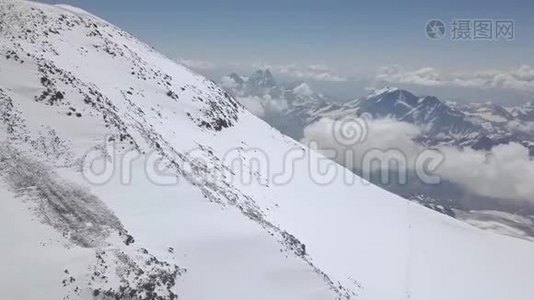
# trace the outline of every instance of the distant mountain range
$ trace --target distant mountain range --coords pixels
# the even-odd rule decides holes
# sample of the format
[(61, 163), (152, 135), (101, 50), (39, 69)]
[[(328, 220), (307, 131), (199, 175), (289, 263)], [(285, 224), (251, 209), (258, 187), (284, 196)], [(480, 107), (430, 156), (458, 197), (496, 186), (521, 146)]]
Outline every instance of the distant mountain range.
[(422, 129), (422, 134), (416, 141), (428, 146), (445, 145), (468, 147), (478, 150), (490, 150), (493, 146), (513, 142), (519, 143), (528, 148), (531, 155), (534, 155), (534, 104), (528, 103), (519, 107), (506, 108), (493, 103), (476, 103), (462, 104), (446, 103), (433, 96), (417, 96), (407, 90), (391, 87), (375, 90), (366, 97), (347, 101), (333, 100), (329, 97), (315, 92), (304, 82), (286, 86), (278, 84), (269, 70), (258, 70), (249, 77), (240, 76), (234, 73), (227, 76), (226, 81), (234, 82), (226, 87), (238, 97), (251, 96), (263, 97), (267, 95), (272, 99), (284, 99), (289, 105), (277, 115), (261, 116), (284, 133), (298, 140), (302, 138), (304, 128), (324, 117), (338, 119), (347, 116), (360, 116), (365, 113), (375, 118), (391, 118), (416, 125)]
[(263, 97), (268, 96), (273, 99), (283, 99), (289, 102), (293, 107), (303, 103), (310, 105), (316, 103), (326, 104), (327, 102), (332, 101), (331, 97), (327, 97), (321, 94), (313, 92), (307, 84), (302, 82), (284, 85), (277, 82), (269, 70), (257, 70), (254, 73), (247, 77), (232, 73), (225, 77), (226, 87), (239, 96), (254, 96)]

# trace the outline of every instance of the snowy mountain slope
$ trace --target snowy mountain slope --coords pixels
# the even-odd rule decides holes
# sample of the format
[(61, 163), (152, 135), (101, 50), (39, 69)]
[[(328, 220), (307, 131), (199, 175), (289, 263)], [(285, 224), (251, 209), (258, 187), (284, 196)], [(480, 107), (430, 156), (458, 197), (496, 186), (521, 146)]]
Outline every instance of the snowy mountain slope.
[(477, 103), (471, 103), (473, 104), (461, 106), (461, 109), (469, 114), (487, 121), (489, 122), (502, 123), (512, 121), (515, 117), (503, 107), (493, 103), (483, 103), (485, 104)]
[[(300, 145), (251, 115), (222, 89), (158, 53), (121, 30), (78, 9), (4, 0), (0, 1), (0, 133), (0, 180), (2, 239), (0, 250), (3, 264), (10, 268), (0, 270), (1, 298), (46, 299), (129, 298), (154, 299), (246, 299), (532, 299), (534, 288), (530, 283), (534, 268), (534, 244), (487, 233), (409, 202), (361, 180), (348, 171)], [(88, 166), (82, 162), (95, 151), (104, 155), (108, 164), (130, 155), (147, 155), (134, 161), (126, 173), (116, 167), (110, 177), (96, 184), (87, 181)], [(161, 160), (177, 184), (165, 185), (150, 180), (146, 167), (152, 156)], [(329, 180), (314, 167), (320, 161), (339, 176)], [(258, 170), (251, 158), (268, 154), (265, 166)], [(284, 184), (275, 180), (280, 171), (289, 178)], [(291, 164), (284, 155), (289, 154), (303, 157)], [(123, 174), (131, 174), (131, 183), (121, 182)]]
[[(2, 164), (0, 169), (8, 186), (3, 185), (2, 193), (5, 197), (3, 211), (7, 211), (4, 230), (6, 245), (1, 249), (5, 267), (1, 275), (2, 281), (1, 298), (42, 299), (44, 292), (46, 299), (68, 298), (89, 298), (101, 294), (110, 297), (134, 297), (146, 299), (172, 299), (176, 296), (172, 290), (177, 276), (183, 271), (177, 266), (152, 255), (145, 249), (132, 246), (134, 239), (129, 235), (115, 215), (105, 207), (99, 199), (74, 185), (60, 179), (44, 166), (3, 145), (0, 151)], [(27, 207), (21, 205), (23, 200), (31, 204)]]

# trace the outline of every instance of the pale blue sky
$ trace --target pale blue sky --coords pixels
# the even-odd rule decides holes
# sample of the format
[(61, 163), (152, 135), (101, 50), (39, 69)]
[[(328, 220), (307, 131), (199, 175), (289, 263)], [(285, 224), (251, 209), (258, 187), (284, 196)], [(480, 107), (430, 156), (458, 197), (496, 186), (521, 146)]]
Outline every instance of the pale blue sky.
[[(398, 66), (407, 72), (427, 67), (437, 70), (441, 75), (490, 70), (514, 70), (523, 65), (534, 67), (534, 1), (491, 1), (424, 1), (288, 0), (255, 1), (247, 0), (146, 1), (104, 0), (83, 1), (79, 0), (47, 0), (48, 3), (66, 3), (80, 7), (101, 17), (119, 26), (171, 56), (188, 60), (207, 76), (217, 77), (231, 70), (247, 72), (261, 64), (274, 65), (273, 73), (287, 65), (302, 67), (319, 65), (330, 73), (357, 82), (363, 77), (373, 77), (381, 67)], [(454, 18), (483, 19), (513, 19), (515, 23), (515, 39), (511, 41), (451, 41), (448, 36), (440, 41), (428, 40), (424, 31), (427, 20), (435, 18), (444, 20), (450, 30), (449, 24)], [(287, 71), (278, 75), (282, 77), (293, 73)], [(299, 79), (305, 79), (301, 71)]]

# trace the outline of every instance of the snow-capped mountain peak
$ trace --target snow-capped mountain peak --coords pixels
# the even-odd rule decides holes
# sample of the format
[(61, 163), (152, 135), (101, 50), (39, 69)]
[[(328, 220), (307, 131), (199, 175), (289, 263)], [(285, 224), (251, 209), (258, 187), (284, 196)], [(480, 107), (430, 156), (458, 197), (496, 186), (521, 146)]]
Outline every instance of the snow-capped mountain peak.
[(248, 79), (247, 81), (247, 85), (251, 88), (260, 89), (266, 89), (275, 87), (276, 85), (274, 78), (271, 73), (268, 69), (264, 69), (266, 70), (258, 70), (251, 75)]
[(315, 93), (307, 83), (302, 83), (293, 88), (293, 92), (299, 95), (306, 96), (311, 96)]
[(379, 89), (375, 89), (369, 94), (368, 98), (373, 97), (374, 97), (378, 96), (382, 94), (394, 92), (400, 89), (396, 87), (385, 86), (384, 88)]
[(235, 73), (232, 73), (228, 75), (230, 79), (232, 79), (235, 83), (239, 85), (243, 85), (245, 82), (245, 81), (242, 77)]

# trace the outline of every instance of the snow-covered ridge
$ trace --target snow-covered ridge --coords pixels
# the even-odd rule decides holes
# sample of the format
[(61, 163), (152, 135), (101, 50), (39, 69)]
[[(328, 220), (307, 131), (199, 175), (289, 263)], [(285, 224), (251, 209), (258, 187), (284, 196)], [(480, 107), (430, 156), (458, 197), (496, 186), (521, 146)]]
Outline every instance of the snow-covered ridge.
[[(229, 95), (212, 82), (186, 69), (114, 26), (78, 10), (21, 1), (0, 0), (0, 180), (2, 243), (0, 247), (0, 299), (128, 299), (277, 299), (531, 299), (533, 295), (534, 246), (527, 242), (486, 233), (407, 201), (349, 175), (355, 182), (348, 186), (340, 175), (327, 185), (318, 185), (309, 174), (317, 175), (309, 163), (322, 157), (283, 135), (247, 112)], [(155, 153), (179, 181), (179, 185), (159, 186), (149, 181), (142, 161), (132, 162), (132, 184), (122, 184), (116, 175), (104, 184), (92, 185), (83, 178), (83, 159), (90, 150), (103, 151), (108, 159), (128, 153), (142, 154)], [(306, 158), (295, 163), (290, 183), (278, 185), (266, 180), (269, 172), (253, 168), (250, 149), (260, 149), (267, 154), (273, 170), (285, 164), (284, 155), (296, 149)], [(205, 181), (212, 173), (233, 174), (238, 177), (247, 175), (255, 179), (251, 185), (238, 181)], [(237, 170), (224, 162), (223, 157), (232, 150), (245, 166)], [(331, 168), (344, 175), (347, 170), (329, 161)], [(115, 144), (114, 152), (106, 152), (105, 143)]]
[(396, 87), (391, 87), (387, 86), (381, 89), (378, 89), (374, 90), (369, 94), (368, 98), (374, 97), (387, 93), (396, 92), (394, 91), (400, 90)]

